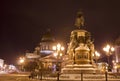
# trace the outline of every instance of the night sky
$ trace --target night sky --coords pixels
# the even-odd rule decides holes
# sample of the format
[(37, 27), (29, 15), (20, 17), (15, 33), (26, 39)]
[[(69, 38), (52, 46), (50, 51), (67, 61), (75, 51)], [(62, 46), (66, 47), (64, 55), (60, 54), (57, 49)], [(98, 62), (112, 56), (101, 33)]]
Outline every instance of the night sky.
[(41, 39), (41, 37), (45, 32), (47, 29), (51, 29), (51, 32), (56, 39), (68, 44), (69, 40), (70, 34), (72, 30), (77, 29), (74, 25), (75, 19), (75, 18), (77, 11), (81, 9), (83, 11), (85, 19), (85, 27), (83, 28), (92, 33), (92, 38), (94, 38), (95, 48), (100, 51), (101, 51), (103, 46), (105, 42), (110, 41), (114, 41), (120, 34), (120, 0), (4, 0), (4, 1), (0, 3), (1, 4), (0, 9), (1, 7), (0, 20), (1, 18), (0, 27), (0, 58), (5, 60), (5, 63), (16, 63), (16, 60), (19, 56), (24, 55), (26, 50), (30, 50), (32, 52), (34, 49), (39, 43)]

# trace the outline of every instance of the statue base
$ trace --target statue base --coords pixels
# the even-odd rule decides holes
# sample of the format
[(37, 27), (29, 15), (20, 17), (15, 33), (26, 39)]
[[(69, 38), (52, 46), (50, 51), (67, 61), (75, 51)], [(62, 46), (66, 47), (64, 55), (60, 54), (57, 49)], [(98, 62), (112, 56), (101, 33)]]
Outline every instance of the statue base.
[(60, 71), (64, 74), (74, 74), (87, 73), (96, 73), (97, 71), (97, 69), (95, 68), (96, 67), (91, 64), (74, 64), (72, 65), (67, 65)]

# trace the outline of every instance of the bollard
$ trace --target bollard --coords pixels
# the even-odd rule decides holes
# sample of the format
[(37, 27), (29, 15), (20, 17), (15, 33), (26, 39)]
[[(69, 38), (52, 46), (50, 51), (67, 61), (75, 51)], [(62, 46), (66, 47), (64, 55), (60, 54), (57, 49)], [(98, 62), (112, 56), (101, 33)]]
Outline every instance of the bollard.
[(108, 81), (107, 76), (107, 72), (105, 72), (105, 81)]
[(81, 81), (83, 81), (83, 73), (81, 71)]
[(40, 75), (40, 77), (41, 75), (40, 80), (42, 80), (42, 70)]
[(59, 72), (57, 72), (57, 81), (59, 81)]

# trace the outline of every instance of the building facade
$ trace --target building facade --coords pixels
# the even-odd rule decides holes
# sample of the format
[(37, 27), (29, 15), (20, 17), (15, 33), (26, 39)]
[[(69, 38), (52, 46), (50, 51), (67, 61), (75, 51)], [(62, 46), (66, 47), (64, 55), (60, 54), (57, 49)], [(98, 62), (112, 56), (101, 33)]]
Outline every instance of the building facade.
[(118, 37), (115, 42), (115, 61), (113, 65), (114, 65), (113, 70), (114, 68), (115, 72), (120, 72), (120, 37)]

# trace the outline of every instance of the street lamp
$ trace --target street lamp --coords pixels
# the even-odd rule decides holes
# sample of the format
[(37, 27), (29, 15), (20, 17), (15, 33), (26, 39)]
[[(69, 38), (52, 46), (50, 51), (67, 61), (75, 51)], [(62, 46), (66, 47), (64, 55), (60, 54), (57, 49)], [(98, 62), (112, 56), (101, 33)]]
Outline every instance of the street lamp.
[(22, 64), (25, 62), (25, 58), (24, 57), (20, 57), (19, 59), (19, 63)]
[(58, 71), (57, 75), (58, 73), (57, 80), (58, 81), (59, 81), (59, 72), (61, 65), (60, 63), (59, 65), (59, 61), (60, 61), (62, 56), (63, 56), (62, 52), (64, 49), (64, 47), (59, 43), (55, 46), (53, 46), (53, 50), (55, 51), (54, 56), (57, 58), (56, 71)]
[(111, 56), (115, 49), (113, 48), (115, 47), (113, 47), (108, 44), (103, 48), (103, 51), (105, 51), (107, 56), (108, 62), (108, 69), (110, 69), (110, 64), (109, 57)]
[(59, 58), (63, 57), (62, 56), (62, 52), (64, 49), (63, 45), (62, 47), (60, 43), (59, 43), (55, 46), (53, 46), (53, 48), (54, 52), (55, 50), (54, 55), (59, 61)]
[(21, 70), (25, 69), (23, 67), (23, 66), (25, 62), (25, 57), (20, 57), (19, 59), (19, 63), (21, 66)]
[(100, 55), (101, 54), (97, 51), (95, 51), (94, 57), (97, 64), (97, 60), (99, 59)]

